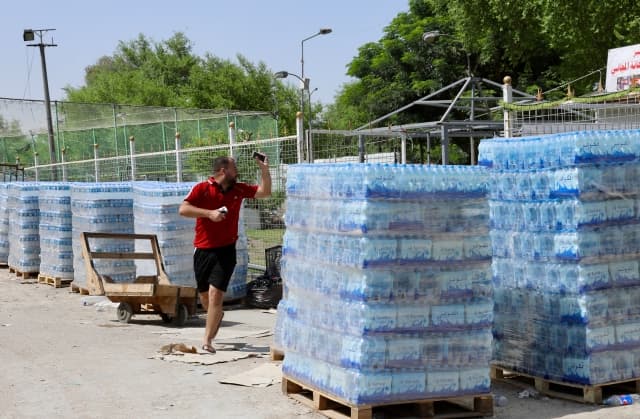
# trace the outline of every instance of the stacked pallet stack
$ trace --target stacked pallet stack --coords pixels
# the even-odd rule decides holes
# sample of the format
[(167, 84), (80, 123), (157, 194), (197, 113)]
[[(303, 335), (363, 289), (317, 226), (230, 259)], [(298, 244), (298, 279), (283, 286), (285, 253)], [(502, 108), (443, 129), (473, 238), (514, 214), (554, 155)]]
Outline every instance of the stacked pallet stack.
[(41, 249), (40, 276), (56, 280), (73, 281), (73, 258), (72, 235), (71, 190), (70, 184), (61, 182), (42, 182), (40, 186), (40, 196), (39, 200), (40, 218), (39, 232)]
[(490, 392), (491, 325), (493, 311), (487, 193), (488, 172), (476, 167), (363, 164), (294, 165), (288, 170), (286, 224), (281, 271), (285, 286), (285, 296), (279, 305), (274, 346), (285, 353), (283, 368), (285, 376), (331, 395), (338, 401), (356, 405), (486, 394)]
[(504, 368), (552, 380), (589, 385), (640, 377), (638, 362), (640, 358), (640, 274), (638, 262), (640, 254), (640, 185), (637, 180), (640, 173), (640, 131), (593, 131), (567, 133), (534, 138), (496, 139), (480, 143), (480, 163), (492, 169), (490, 209), (495, 295), (494, 356), (497, 364)]
[(40, 266), (39, 208), (38, 202), (39, 188), (38, 183), (28, 182), (14, 182), (9, 184), (8, 192), (9, 212), (9, 246), (8, 265), (15, 273), (25, 275), (38, 273)]
[[(193, 270), (193, 240), (195, 220), (179, 216), (178, 209), (184, 198), (193, 186), (193, 183), (141, 182), (135, 182), (133, 186), (133, 195), (134, 229), (136, 234), (156, 234), (163, 259), (165, 270), (172, 282), (179, 285), (195, 286), (195, 282)], [(137, 275), (156, 275), (155, 268), (149, 265), (144, 266), (142, 261), (136, 261), (137, 267)], [(136, 243), (136, 251), (150, 252), (149, 242)]]
[[(72, 231), (74, 279), (73, 285), (79, 288), (87, 289), (87, 275), (82, 255), (81, 232), (124, 233), (132, 234), (134, 229), (133, 214), (133, 198), (131, 182), (105, 182), (103, 183), (72, 183), (71, 190)], [(109, 277), (116, 282), (132, 282), (135, 278), (136, 274), (134, 261), (125, 259), (121, 260), (104, 259), (93, 261), (98, 273)], [(130, 253), (135, 251), (135, 240), (120, 241), (100, 239), (96, 239), (90, 245), (91, 250), (99, 252), (107, 252)]]

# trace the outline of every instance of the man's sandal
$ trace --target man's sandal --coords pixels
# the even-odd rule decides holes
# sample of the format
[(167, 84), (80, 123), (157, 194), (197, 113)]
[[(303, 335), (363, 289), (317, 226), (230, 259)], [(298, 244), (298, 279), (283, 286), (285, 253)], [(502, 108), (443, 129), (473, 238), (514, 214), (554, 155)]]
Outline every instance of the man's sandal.
[(216, 349), (211, 345), (210, 344), (206, 344), (202, 346), (202, 350), (209, 353), (214, 354), (216, 353)]

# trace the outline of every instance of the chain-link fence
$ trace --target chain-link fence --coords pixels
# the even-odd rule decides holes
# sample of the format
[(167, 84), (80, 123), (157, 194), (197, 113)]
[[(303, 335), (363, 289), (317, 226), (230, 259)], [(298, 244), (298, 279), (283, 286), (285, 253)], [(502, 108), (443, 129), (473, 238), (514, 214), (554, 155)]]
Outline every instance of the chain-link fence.
[(29, 167), (25, 169), (27, 179), (48, 179), (54, 170), (68, 181), (99, 182), (126, 180), (151, 180), (178, 181), (178, 167), (182, 167), (181, 181), (195, 182), (207, 179), (211, 175), (213, 158), (223, 155), (232, 155), (236, 158), (239, 180), (251, 183), (259, 183), (260, 170), (252, 157), (253, 151), (259, 150), (268, 155), (272, 180), (272, 196), (267, 199), (245, 201), (244, 213), (245, 227), (249, 243), (250, 264), (259, 269), (266, 267), (265, 250), (282, 243), (284, 224), (286, 169), (288, 165), (296, 163), (297, 154), (295, 137), (283, 137), (270, 139), (246, 141), (232, 145), (225, 144), (162, 152), (142, 153), (129, 156), (98, 158), (88, 160)]
[[(51, 103), (53, 134), (50, 142), (46, 114), (46, 108), (43, 101), (9, 99), (0, 98), (0, 161), (30, 166), (62, 162), (80, 161), (100, 157), (112, 157), (127, 156), (131, 154), (131, 138), (135, 140), (135, 153), (148, 153), (175, 150), (175, 133), (180, 131), (182, 147), (187, 148), (227, 143), (229, 124), (235, 125), (237, 141), (273, 138), (278, 136), (277, 120), (267, 112), (223, 111), (196, 109), (138, 106), (114, 104), (92, 104), (55, 101)], [(53, 151), (53, 160), (49, 155)]]
[(587, 97), (571, 98), (554, 102), (538, 102), (514, 104), (504, 104), (505, 110), (509, 111), (512, 119), (513, 131), (513, 136), (521, 136), (551, 134), (562, 132), (625, 129), (635, 129), (640, 128), (640, 95), (637, 88), (621, 92)]

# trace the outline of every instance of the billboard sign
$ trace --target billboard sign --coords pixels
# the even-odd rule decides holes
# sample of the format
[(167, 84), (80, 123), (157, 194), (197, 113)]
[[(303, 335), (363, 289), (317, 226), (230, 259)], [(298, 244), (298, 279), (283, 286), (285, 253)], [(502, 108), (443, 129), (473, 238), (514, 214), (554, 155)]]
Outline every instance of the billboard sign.
[(606, 85), (606, 92), (614, 92), (624, 90), (634, 86), (640, 87), (640, 44), (628, 46), (608, 50)]

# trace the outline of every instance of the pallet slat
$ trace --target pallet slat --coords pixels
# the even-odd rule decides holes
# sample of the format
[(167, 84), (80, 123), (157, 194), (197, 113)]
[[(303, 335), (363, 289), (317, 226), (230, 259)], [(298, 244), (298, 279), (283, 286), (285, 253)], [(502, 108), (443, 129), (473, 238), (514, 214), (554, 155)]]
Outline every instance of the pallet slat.
[(37, 278), (38, 274), (38, 272), (24, 272), (14, 267), (9, 266), (9, 272), (11, 273), (15, 273), (15, 275), (19, 278), (23, 280), (29, 279), (33, 279)]
[(493, 396), (489, 394), (418, 400), (361, 405), (355, 405), (338, 397), (330, 395), (324, 392), (285, 375), (282, 379), (282, 390), (285, 395), (313, 409), (318, 413), (333, 419), (373, 419), (374, 413), (390, 410), (396, 413), (402, 410), (420, 417), (439, 419), (450, 419), (486, 416), (493, 416)]
[(40, 274), (38, 277), (38, 283), (41, 283), (54, 286), (56, 288), (66, 287), (70, 285), (73, 280), (71, 279), (67, 279), (58, 277), (54, 277)]
[(270, 348), (270, 359), (273, 361), (280, 361), (284, 360), (284, 352), (281, 350), (271, 347)]
[(70, 284), (72, 294), (73, 293), (78, 293), (81, 295), (89, 295), (89, 292), (87, 288), (84, 288), (77, 285), (72, 282)]
[(551, 380), (546, 379), (532, 375), (515, 371), (498, 365), (491, 365), (491, 379), (515, 385), (519, 387), (533, 387), (541, 394), (552, 397), (581, 403), (596, 404), (601, 404), (604, 398), (603, 394), (636, 393), (640, 391), (640, 379), (636, 378), (627, 380), (615, 381), (599, 384), (588, 385)]

